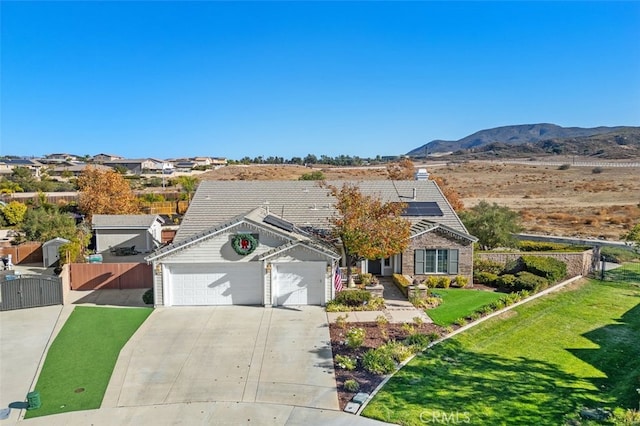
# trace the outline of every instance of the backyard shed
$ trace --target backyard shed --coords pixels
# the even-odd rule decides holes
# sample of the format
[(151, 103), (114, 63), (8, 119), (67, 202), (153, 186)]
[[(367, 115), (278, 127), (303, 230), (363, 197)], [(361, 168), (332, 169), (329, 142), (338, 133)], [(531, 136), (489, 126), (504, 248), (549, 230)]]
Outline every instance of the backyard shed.
[(43, 260), (43, 266), (46, 268), (53, 266), (59, 259), (59, 248), (63, 245), (69, 243), (69, 240), (57, 237), (46, 242), (42, 244)]

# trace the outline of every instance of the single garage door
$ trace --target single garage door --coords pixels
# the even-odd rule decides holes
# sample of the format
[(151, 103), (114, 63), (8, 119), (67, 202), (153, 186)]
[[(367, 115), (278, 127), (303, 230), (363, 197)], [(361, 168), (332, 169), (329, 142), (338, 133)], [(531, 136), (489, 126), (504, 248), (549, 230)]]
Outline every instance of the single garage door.
[(324, 303), (325, 278), (326, 262), (298, 262), (294, 263), (272, 263), (275, 273), (272, 277), (273, 283), (274, 304), (279, 306), (288, 305), (320, 305)]
[(249, 263), (193, 265), (170, 265), (170, 283), (172, 294), (171, 305), (263, 305), (263, 285), (262, 264), (257, 262)]

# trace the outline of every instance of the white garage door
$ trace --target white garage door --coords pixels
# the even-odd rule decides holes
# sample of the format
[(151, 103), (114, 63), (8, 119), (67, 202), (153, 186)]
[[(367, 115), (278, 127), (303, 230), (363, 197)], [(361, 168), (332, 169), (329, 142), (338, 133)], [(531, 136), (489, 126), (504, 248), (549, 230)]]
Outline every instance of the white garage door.
[(273, 278), (273, 284), (274, 304), (279, 306), (286, 305), (320, 305), (324, 303), (325, 275), (326, 262), (299, 262), (295, 263), (272, 263), (274, 272)]
[(250, 263), (193, 265), (173, 265), (169, 267), (170, 273), (170, 284), (172, 293), (171, 305), (263, 305), (263, 291), (262, 264), (255, 262)]

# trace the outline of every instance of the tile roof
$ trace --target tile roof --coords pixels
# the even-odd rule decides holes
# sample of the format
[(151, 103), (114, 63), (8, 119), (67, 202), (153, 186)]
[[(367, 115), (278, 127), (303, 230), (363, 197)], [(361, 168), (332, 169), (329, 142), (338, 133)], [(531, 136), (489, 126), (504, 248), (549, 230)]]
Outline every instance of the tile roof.
[(121, 229), (125, 228), (138, 229), (151, 227), (156, 220), (163, 222), (163, 219), (157, 215), (150, 214), (142, 215), (99, 215), (92, 215), (92, 225), (94, 229), (110, 229), (117, 228)]
[[(328, 195), (328, 190), (320, 187), (316, 181), (201, 181), (176, 235), (174, 241), (178, 242), (231, 219), (257, 207), (261, 207), (300, 228), (312, 228), (326, 229), (330, 227), (329, 218), (336, 213), (334, 206), (335, 199)], [(346, 183), (357, 184), (364, 194), (376, 196), (385, 202), (431, 201), (437, 203), (442, 212), (441, 216), (428, 217), (432, 221), (443, 224), (466, 235), (468, 232), (434, 181), (403, 181), (375, 180), (373, 181), (327, 181), (328, 184), (340, 187)], [(410, 217), (411, 221), (416, 222), (426, 217)]]
[(265, 259), (292, 248), (301, 245), (323, 253), (323, 254), (336, 259), (340, 258), (334, 247), (300, 230), (288, 230), (272, 224), (265, 220), (266, 217), (271, 216), (264, 208), (257, 208), (245, 214), (239, 215), (221, 224), (192, 235), (185, 239), (178, 241), (174, 239), (173, 243), (158, 249), (144, 259), (149, 262), (165, 256), (171, 253), (185, 248), (191, 245), (208, 238), (240, 223), (246, 223), (268, 229), (287, 238), (288, 242), (269, 251), (261, 255), (261, 259)]

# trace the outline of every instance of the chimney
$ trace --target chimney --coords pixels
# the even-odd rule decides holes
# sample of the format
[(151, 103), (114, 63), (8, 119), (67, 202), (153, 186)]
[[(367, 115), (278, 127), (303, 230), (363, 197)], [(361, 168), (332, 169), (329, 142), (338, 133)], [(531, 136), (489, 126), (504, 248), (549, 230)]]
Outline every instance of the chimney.
[(426, 168), (420, 168), (415, 174), (415, 180), (420, 181), (428, 180), (429, 174)]

